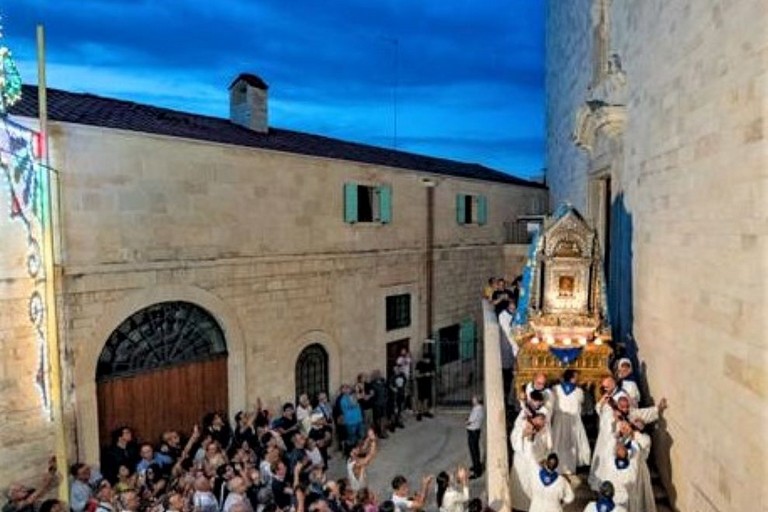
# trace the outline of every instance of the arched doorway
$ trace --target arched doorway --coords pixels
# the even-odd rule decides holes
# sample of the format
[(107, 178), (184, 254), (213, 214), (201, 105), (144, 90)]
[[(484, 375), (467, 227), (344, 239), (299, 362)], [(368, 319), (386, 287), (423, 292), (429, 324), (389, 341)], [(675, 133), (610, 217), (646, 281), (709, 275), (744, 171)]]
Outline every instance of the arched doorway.
[(130, 425), (142, 440), (153, 442), (167, 429), (176, 429), (187, 432), (208, 411), (228, 409), (227, 349), (223, 331), (214, 318), (205, 310), (189, 302), (174, 301), (157, 303), (136, 312), (122, 322), (110, 335), (99, 357), (96, 373), (100, 443), (108, 444), (110, 431), (122, 425)]
[(296, 393), (297, 398), (304, 393), (308, 394), (311, 400), (315, 399), (318, 393), (323, 392), (328, 393), (329, 378), (328, 361), (328, 354), (324, 347), (318, 343), (313, 343), (302, 350), (297, 359), (295, 371)]

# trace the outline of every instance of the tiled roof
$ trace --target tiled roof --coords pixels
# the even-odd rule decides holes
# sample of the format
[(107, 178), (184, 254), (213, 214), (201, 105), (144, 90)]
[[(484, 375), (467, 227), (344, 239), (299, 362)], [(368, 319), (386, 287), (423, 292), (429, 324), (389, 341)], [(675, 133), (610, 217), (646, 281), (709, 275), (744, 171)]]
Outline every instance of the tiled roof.
[[(478, 164), (460, 162), (378, 147), (284, 129), (270, 128), (267, 133), (258, 133), (224, 119), (166, 109), (143, 104), (82, 93), (75, 93), (48, 88), (48, 118), (53, 121), (102, 127), (243, 146), (385, 166), (457, 177), (505, 183), (537, 188), (546, 188), (542, 184), (525, 180)], [(11, 115), (38, 117), (37, 86), (23, 85), (22, 101), (11, 109)]]

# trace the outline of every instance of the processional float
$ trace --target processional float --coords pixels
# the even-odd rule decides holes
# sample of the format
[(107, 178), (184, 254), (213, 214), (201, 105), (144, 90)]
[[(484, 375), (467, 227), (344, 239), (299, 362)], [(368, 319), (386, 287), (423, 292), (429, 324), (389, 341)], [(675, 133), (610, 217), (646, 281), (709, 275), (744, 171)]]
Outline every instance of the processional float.
[(580, 382), (598, 392), (600, 380), (611, 374), (610, 365), (612, 356), (610, 323), (607, 305), (603, 263), (596, 233), (572, 205), (566, 204), (559, 207), (553, 216), (547, 218), (531, 244), (524, 270), (518, 306), (512, 324), (515, 341), (519, 347), (515, 377), (515, 387), (518, 391), (539, 372), (545, 373), (550, 380), (557, 380), (568, 367), (580, 372)]

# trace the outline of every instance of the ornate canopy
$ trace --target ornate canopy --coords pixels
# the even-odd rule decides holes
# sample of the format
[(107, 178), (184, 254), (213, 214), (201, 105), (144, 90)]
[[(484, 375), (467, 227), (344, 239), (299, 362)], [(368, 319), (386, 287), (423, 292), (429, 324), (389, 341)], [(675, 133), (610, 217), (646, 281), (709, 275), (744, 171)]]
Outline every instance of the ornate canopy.
[(544, 228), (532, 243), (524, 272), (523, 289), (515, 321), (518, 328), (524, 331), (532, 330), (538, 335), (551, 335), (557, 337), (583, 337), (590, 340), (608, 330), (609, 324), (601, 256), (595, 232), (571, 204), (563, 204), (545, 224)]

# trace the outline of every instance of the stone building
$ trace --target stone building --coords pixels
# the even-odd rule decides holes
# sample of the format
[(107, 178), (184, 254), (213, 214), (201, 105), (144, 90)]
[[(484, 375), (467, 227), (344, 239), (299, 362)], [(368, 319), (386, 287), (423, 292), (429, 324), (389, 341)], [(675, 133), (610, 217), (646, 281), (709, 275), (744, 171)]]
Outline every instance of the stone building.
[(701, 511), (765, 510), (768, 505), (768, 428), (768, 342), (765, 336), (768, 232), (767, 118), (768, 87), (768, 4), (764, 0), (690, 1), (549, 0), (547, 16), (547, 96), (548, 178), (553, 204), (568, 200), (588, 214), (597, 227), (606, 253), (615, 336), (642, 365), (651, 398), (668, 397), (671, 406), (655, 435), (655, 457), (670, 496), (680, 510)]
[[(386, 368), (396, 350), (406, 345), (419, 357), (425, 338), (461, 337), (461, 359), (474, 349), (479, 292), (487, 277), (513, 271), (504, 267), (507, 224), (523, 214), (541, 214), (548, 204), (546, 187), (484, 167), (267, 127), (267, 85), (254, 75), (242, 75), (230, 86), (231, 120), (207, 117), (90, 95), (48, 90), (50, 158), (59, 180), (58, 215), (53, 222), (60, 252), (57, 276), (62, 407), (69, 459), (95, 463), (109, 430), (124, 422), (156, 429), (152, 421), (188, 430), (206, 407), (228, 409), (230, 413), (253, 405), (259, 396), (273, 409), (302, 391), (334, 390), (359, 372)], [(27, 315), (28, 298), (36, 285), (24, 269), (29, 242), (23, 223), (0, 214), (0, 270), (2, 351), (0, 455), (0, 486), (42, 467), (56, 430), (44, 409), (55, 397), (44, 397), (34, 385), (44, 352)], [(37, 88), (25, 86), (23, 100), (12, 112), (18, 121), (36, 127)], [(10, 195), (0, 193), (0, 211), (9, 211)]]

